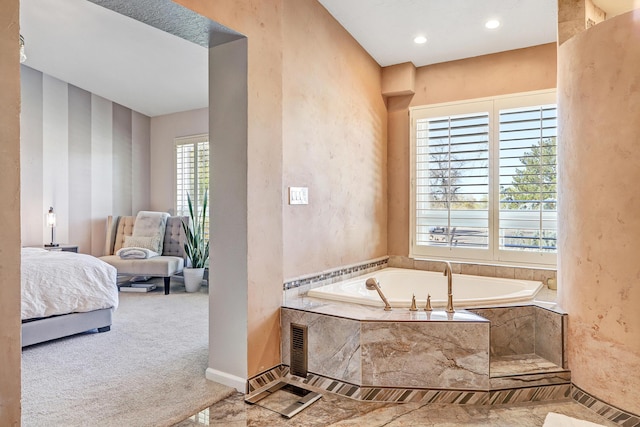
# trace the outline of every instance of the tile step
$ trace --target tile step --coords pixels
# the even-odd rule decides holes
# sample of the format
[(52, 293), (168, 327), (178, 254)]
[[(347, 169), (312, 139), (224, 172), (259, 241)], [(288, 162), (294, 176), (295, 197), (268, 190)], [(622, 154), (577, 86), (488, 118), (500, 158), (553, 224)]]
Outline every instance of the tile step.
[(568, 372), (567, 370), (533, 353), (531, 354), (522, 354), (503, 356), (491, 356), (490, 361), (490, 378), (497, 378), (536, 374), (547, 374), (554, 375), (560, 372)]

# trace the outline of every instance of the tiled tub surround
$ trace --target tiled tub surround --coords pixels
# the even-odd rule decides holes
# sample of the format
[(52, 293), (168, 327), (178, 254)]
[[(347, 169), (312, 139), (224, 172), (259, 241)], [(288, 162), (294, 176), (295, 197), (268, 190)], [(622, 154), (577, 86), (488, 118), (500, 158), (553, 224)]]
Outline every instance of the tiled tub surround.
[[(496, 366), (491, 359), (491, 325), (489, 320), (467, 310), (458, 310), (451, 315), (441, 310), (412, 312), (407, 309), (395, 309), (388, 313), (377, 307), (327, 301), (302, 296), (288, 299), (281, 312), (283, 366), (266, 376), (281, 375), (356, 399), (378, 401), (406, 402), (411, 401), (476, 404), (500, 404), (527, 401), (568, 399), (570, 395), (570, 377), (568, 371), (535, 353), (535, 349), (521, 347), (528, 353), (498, 358)], [(289, 329), (291, 323), (306, 325), (308, 329), (308, 377), (304, 379), (288, 375), (289, 355)], [(521, 307), (528, 318), (529, 336), (534, 339), (536, 311), (546, 311), (560, 318), (565, 316), (540, 307)], [(547, 333), (547, 338), (559, 342), (548, 346), (557, 349), (562, 347), (561, 329)], [(491, 370), (496, 369), (500, 376), (492, 376)], [(520, 366), (515, 371), (511, 370), (514, 365)], [(522, 366), (529, 370), (522, 373)], [(523, 313), (516, 313), (519, 319)]]
[[(306, 379), (290, 375), (288, 366), (284, 363), (248, 380), (248, 390), (253, 391), (277, 379), (287, 377), (292, 381), (308, 384), (323, 390), (353, 399), (367, 401), (395, 402), (448, 403), (477, 405), (511, 404), (521, 402), (571, 399), (618, 424), (631, 427), (640, 427), (640, 417), (623, 411), (586, 393), (570, 383), (570, 373), (566, 369), (566, 329), (567, 317), (555, 305), (556, 292), (545, 287), (537, 294), (536, 299), (530, 306), (517, 307), (523, 311), (508, 312), (495, 308), (473, 309), (491, 318), (489, 354), (490, 360), (489, 390), (469, 391), (419, 388), (367, 387), (310, 372)], [(407, 257), (390, 256), (360, 264), (291, 280), (285, 283), (283, 311), (287, 309), (311, 311), (349, 320), (349, 316), (355, 315), (373, 321), (385, 313), (380, 310), (346, 304), (327, 302), (319, 306), (304, 296), (309, 289), (375, 271), (389, 266), (442, 272), (444, 267), (442, 261), (415, 260)], [(549, 278), (556, 278), (555, 270), (460, 263), (452, 264), (453, 273), (540, 281), (546, 284)], [(544, 372), (519, 375), (508, 371), (514, 364), (508, 361), (520, 358), (521, 365), (534, 364)], [(558, 329), (562, 330), (561, 351), (556, 340), (543, 338), (557, 334)], [(406, 321), (422, 314), (408, 312), (404, 309)], [(282, 322), (283, 330), (282, 336), (288, 339), (289, 331)], [(562, 354), (562, 364), (558, 363), (558, 354)], [(283, 355), (289, 355), (283, 344)], [(345, 306), (351, 307), (345, 312)], [(528, 351), (537, 352), (519, 354)]]
[(282, 343), (283, 364), (289, 365), (289, 327), (291, 323), (308, 326), (308, 370), (312, 373), (358, 385), (405, 388), (419, 387), (426, 388), (445, 388), (475, 390), (489, 388), (489, 322), (473, 313), (462, 311), (449, 315), (442, 311), (409, 313), (414, 316), (402, 316), (408, 313), (386, 313), (385, 320), (375, 321), (346, 318), (283, 307), (281, 315), (283, 328)]

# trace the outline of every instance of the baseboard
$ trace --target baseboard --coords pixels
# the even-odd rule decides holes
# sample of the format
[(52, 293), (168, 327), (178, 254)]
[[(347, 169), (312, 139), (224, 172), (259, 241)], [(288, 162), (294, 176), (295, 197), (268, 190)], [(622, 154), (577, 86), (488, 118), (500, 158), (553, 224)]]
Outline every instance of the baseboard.
[(224, 372), (211, 368), (207, 368), (205, 375), (206, 379), (234, 388), (238, 391), (242, 393), (247, 393), (247, 380), (243, 378)]

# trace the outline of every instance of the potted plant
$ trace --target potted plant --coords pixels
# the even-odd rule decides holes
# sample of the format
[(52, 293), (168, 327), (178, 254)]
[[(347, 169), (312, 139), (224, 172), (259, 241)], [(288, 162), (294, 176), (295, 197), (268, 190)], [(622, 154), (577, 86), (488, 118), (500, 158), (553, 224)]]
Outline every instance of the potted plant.
[(189, 193), (187, 195), (191, 226), (182, 220), (182, 225), (185, 235), (184, 250), (189, 262), (183, 271), (185, 286), (187, 292), (195, 292), (199, 290), (203, 278), (204, 272), (209, 255), (209, 242), (205, 237), (205, 228), (208, 198), (208, 189), (204, 194), (202, 210), (199, 216), (195, 216), (192, 203)]

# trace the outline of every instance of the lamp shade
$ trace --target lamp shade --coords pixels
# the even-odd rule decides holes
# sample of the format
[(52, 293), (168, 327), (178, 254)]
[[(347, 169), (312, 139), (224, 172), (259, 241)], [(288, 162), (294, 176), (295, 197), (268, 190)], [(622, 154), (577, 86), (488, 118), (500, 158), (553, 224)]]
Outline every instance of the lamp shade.
[(55, 227), (56, 225), (56, 216), (52, 207), (51, 206), (47, 214), (47, 225), (51, 227)]
[(26, 61), (25, 46), (24, 37), (21, 35), (19, 35), (19, 47), (20, 63), (24, 63)]

